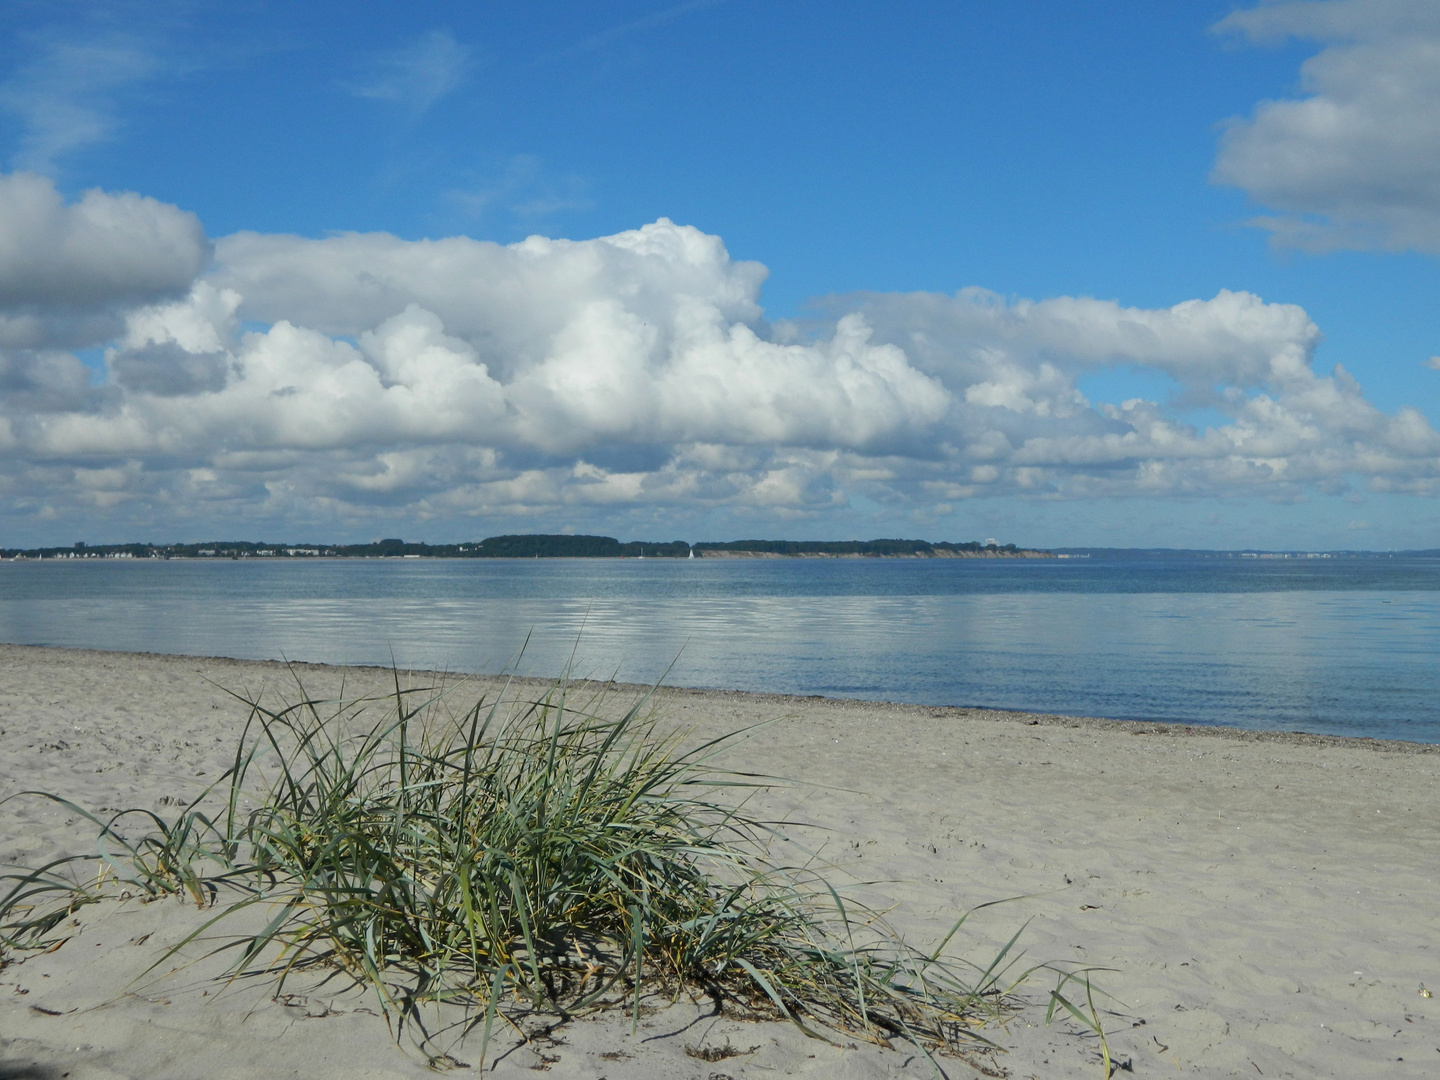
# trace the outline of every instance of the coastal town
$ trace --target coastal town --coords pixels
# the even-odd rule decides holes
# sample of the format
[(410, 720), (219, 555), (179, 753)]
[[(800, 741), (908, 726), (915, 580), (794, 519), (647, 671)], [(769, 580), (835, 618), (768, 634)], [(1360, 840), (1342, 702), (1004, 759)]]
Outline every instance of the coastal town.
[(888, 539), (865, 541), (802, 541), (748, 540), (702, 543), (633, 541), (623, 543), (613, 537), (559, 534), (502, 535), (472, 542), (433, 544), (390, 538), (362, 544), (293, 544), (246, 541), (215, 541), (165, 544), (137, 543), (94, 545), (79, 541), (69, 548), (0, 549), (0, 559), (135, 559), (364, 558), (934, 558), (1052, 558), (1053, 553), (990, 540), (959, 543)]

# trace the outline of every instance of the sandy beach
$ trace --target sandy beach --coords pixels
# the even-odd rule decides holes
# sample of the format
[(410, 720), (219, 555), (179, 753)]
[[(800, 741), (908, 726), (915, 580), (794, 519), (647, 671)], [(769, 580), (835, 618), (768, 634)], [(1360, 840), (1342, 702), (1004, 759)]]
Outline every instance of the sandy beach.
[[(963, 955), (984, 960), (1021, 925), (1027, 958), (1108, 968), (1097, 977), (1109, 1047), (1122, 1072), (1153, 1077), (1428, 1077), (1440, 1075), (1440, 1007), (1422, 988), (1440, 989), (1440, 816), (1436, 812), (1440, 746), (668, 688), (659, 695), (662, 712), (703, 737), (773, 719), (725, 763), (794, 779), (762, 794), (765, 813), (823, 830), (826, 857), (857, 879), (917, 945), (935, 940), (961, 912), (993, 899), (1028, 896), (977, 914), (953, 947)], [(367, 998), (317, 990), (276, 999), (265, 985), (209, 983), (205, 964), (134, 980), (195, 922), (195, 909), (170, 901), (84, 908), (63, 947), (0, 969), (0, 1080), (227, 1077), (387, 1078), (433, 1076), (422, 1057), (395, 1044)], [(145, 806), (163, 815), (227, 767), (246, 710), (226, 689), (276, 699), (294, 685), (283, 664), (0, 646), (0, 796), (40, 787), (95, 809)], [(915, 1051), (817, 1042), (785, 1024), (719, 1019), (692, 1005), (651, 1002), (634, 1036), (627, 1016), (579, 1020), (505, 1049), (495, 1075), (595, 1078), (889, 1077), (934, 1075)], [(987, 1033), (1006, 1053), (939, 1060), (948, 1077), (1102, 1077), (1096, 1037), (1073, 1023), (1043, 1024), (1046, 979), (1021, 988), (1032, 1004)], [(64, 808), (25, 798), (0, 805), (0, 863), (34, 864), (94, 841)], [(382, 686), (388, 671), (300, 666), (311, 694), (361, 693)], [(469, 1042), (453, 1051), (462, 1073), (480, 1064)], [(700, 1054), (727, 1045), (741, 1052), (712, 1062)]]

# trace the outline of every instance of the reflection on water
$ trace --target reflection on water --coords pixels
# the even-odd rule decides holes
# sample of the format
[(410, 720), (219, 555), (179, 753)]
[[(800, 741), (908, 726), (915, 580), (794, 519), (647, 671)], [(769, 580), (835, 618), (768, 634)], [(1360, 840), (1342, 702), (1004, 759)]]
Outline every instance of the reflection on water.
[(1390, 575), (1355, 564), (1257, 577), (1253, 563), (1234, 572), (1179, 560), (1169, 575), (1150, 565), (1138, 577), (1133, 567), (921, 562), (790, 561), (292, 562), (252, 562), (0, 563), (0, 640), (110, 649), (380, 664), (489, 671), (510, 667), (528, 635), (521, 671), (554, 676), (571, 660), (575, 673), (645, 682), (664, 675), (675, 684), (947, 704), (965, 704), (1440, 742), (1440, 594), (1434, 566), (1397, 566)]

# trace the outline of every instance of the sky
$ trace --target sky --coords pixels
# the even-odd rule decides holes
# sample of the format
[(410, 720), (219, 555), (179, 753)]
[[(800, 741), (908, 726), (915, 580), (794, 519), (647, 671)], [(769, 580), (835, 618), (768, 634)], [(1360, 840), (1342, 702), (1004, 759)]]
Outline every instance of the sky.
[(460, 541), (509, 532), (579, 532), (658, 540), (917, 538), (1035, 545), (1379, 550), (1440, 546), (1440, 12), (1435, 0), (1026, 0), (876, 0), (354, 3), (10, 0), (0, 9), (0, 546), (211, 539)]

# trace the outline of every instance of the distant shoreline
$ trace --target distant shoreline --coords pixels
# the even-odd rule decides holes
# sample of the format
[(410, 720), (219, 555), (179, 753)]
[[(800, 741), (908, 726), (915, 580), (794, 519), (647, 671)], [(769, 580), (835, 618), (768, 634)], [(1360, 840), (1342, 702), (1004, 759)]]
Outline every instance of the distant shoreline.
[[(834, 560), (1027, 559), (1072, 558), (1038, 550), (1022, 550), (1014, 552), (940, 552), (916, 554), (877, 554), (809, 552), (801, 553), (782, 553), (751, 551), (709, 551), (696, 551), (694, 559), (723, 560), (827, 559)], [(474, 557), (447, 555), (359, 556), (319, 555), (306, 557), (314, 561), (363, 561), (407, 559), (411, 560), (458, 561)], [(97, 556), (91, 558), (206, 562), (252, 560), (257, 557), (251, 555), (219, 556), (168, 555), (146, 556), (118, 555)], [(490, 561), (523, 561), (529, 559), (612, 559), (632, 561), (661, 558), (677, 562), (670, 556), (513, 556), (480, 557)], [(14, 555), (0, 555), (0, 561), (74, 561), (74, 555), (32, 555), (23, 553)], [(292, 561), (293, 557), (282, 557), (282, 561)], [(692, 561), (682, 557), (679, 561)]]
[(941, 559), (1052, 559), (1057, 557), (1054, 553), (1035, 549), (963, 551), (937, 549), (927, 552), (870, 554), (866, 553), (794, 552), (773, 552), (746, 550), (726, 550), (706, 549), (696, 551), (696, 558), (717, 559)]
[(835, 559), (1116, 559), (1140, 562), (1177, 558), (1265, 560), (1270, 561), (1351, 559), (1440, 559), (1440, 548), (1378, 551), (1362, 550), (1310, 550), (1117, 548), (1057, 547), (1051, 551), (992, 540), (963, 542), (890, 539), (829, 541), (748, 539), (728, 541), (622, 541), (606, 536), (559, 534), (521, 534), (444, 544), (388, 539), (358, 544), (328, 544), (227, 540), (161, 544), (136, 542), (24, 548), (0, 546), (0, 561), (122, 559), (126, 560), (361, 559), (770, 559), (782, 558)]
[(136, 543), (93, 545), (80, 541), (70, 547), (0, 548), (0, 558), (12, 560), (322, 558), (679, 558), (1053, 558), (1053, 553), (990, 540), (961, 542), (890, 539), (830, 541), (748, 540), (691, 543), (681, 540), (665, 542), (639, 541), (623, 542), (608, 536), (557, 534), (519, 534), (451, 544), (432, 544), (393, 538), (360, 544), (273, 543), (260, 541), (219, 540), (170, 544)]

